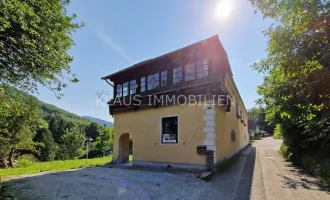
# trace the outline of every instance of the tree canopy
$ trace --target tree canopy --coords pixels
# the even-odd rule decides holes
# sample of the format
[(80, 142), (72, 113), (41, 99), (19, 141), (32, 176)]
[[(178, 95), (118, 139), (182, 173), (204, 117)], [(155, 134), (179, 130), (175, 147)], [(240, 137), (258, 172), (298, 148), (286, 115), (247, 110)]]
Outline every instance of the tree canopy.
[(61, 90), (68, 85), (64, 81), (75, 82), (79, 81), (71, 71), (70, 64), (73, 58), (69, 55), (68, 51), (74, 44), (72, 37), (72, 33), (81, 27), (84, 24), (75, 22), (76, 14), (70, 16), (67, 14), (66, 7), (70, 2), (69, 0), (0, 0), (0, 82), (36, 93), (38, 84), (42, 85), (55, 93), (58, 98), (62, 96)]
[[(262, 98), (258, 101), (261, 105), (266, 107), (266, 120), (270, 123), (277, 126), (283, 133), (284, 144), (282, 149), (286, 157), (304, 166), (311, 171), (317, 173), (322, 176), (320, 170), (321, 165), (330, 165), (330, 160), (323, 160), (326, 158), (325, 153), (330, 151), (330, 59), (330, 2), (323, 0), (274, 0), (270, 1), (256, 0), (250, 0), (257, 10), (261, 12), (265, 18), (273, 18), (276, 22), (264, 33), (269, 38), (267, 51), (269, 55), (252, 66), (255, 70), (268, 74), (264, 79), (264, 83), (257, 89)], [(313, 164), (305, 160), (314, 159)], [(330, 173), (327, 173), (328, 178)]]
[(107, 152), (112, 150), (113, 146), (113, 133), (112, 129), (96, 123), (87, 120), (81, 117), (40, 101), (31, 95), (13, 88), (8, 88), (4, 89), (0, 87), (0, 167), (11, 167), (15, 166), (15, 162), (21, 155), (30, 154), (38, 160), (42, 161), (63, 160), (77, 158), (84, 158), (86, 151), (86, 143), (85, 139), (92, 136), (93, 140), (88, 151), (92, 151), (90, 157), (95, 157), (102, 156)]
[(32, 139), (34, 134), (35, 127), (34, 125), (37, 118), (36, 102), (32, 98), (27, 104), (23, 104), (19, 96), (15, 99), (9, 97), (5, 94), (3, 90), (0, 90), (0, 101), (1, 103), (0, 110), (0, 157), (1, 165), (8, 166), (7, 162), (9, 162), (10, 166), (14, 167), (14, 160), (18, 154), (21, 150), (33, 152), (36, 144)]

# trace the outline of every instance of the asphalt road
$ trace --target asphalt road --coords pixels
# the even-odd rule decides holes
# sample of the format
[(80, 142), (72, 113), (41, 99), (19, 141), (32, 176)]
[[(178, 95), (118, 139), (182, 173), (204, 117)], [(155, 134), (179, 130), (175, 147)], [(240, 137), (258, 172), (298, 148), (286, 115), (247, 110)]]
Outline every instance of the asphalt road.
[[(285, 162), (279, 154), (279, 149), (282, 142), (281, 140), (275, 140), (270, 137), (255, 141), (249, 154), (255, 154), (254, 163), (249, 161), (249, 157), (246, 161), (245, 170), (249, 175), (253, 170), (253, 176), (252, 180), (250, 198), (253, 199), (282, 200), (296, 199), (299, 200), (325, 200), (330, 199), (330, 194), (320, 185), (319, 180), (305, 173), (300, 169), (296, 168), (289, 163)], [(244, 182), (244, 177), (240, 182), (238, 190), (247, 186)], [(239, 195), (234, 199), (241, 199)]]
[(233, 200), (246, 200), (250, 199), (257, 200), (289, 200), (293, 199), (302, 200), (330, 200), (330, 194), (325, 191), (320, 185), (318, 180), (302, 172), (284, 161), (278, 153), (281, 144), (281, 140), (275, 140), (271, 138), (265, 138), (254, 142), (252, 146), (247, 148), (236, 157), (232, 163), (220, 173), (216, 174), (211, 182), (205, 182), (196, 177), (195, 173), (158, 170), (139, 170), (97, 167), (70, 171), (56, 172), (47, 172), (38, 174), (21, 176), (6, 183), (23, 199), (93, 199), (127, 199), (131, 200), (150, 199), (187, 199), (210, 200), (216, 199)]

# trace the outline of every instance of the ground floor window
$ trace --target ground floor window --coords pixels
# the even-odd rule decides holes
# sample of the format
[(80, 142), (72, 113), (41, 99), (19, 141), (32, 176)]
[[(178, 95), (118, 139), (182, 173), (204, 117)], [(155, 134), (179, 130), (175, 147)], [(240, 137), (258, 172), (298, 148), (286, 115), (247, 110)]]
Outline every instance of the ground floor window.
[(178, 116), (174, 116), (170, 117), (163, 117), (161, 123), (162, 123), (161, 128), (161, 142), (165, 144), (169, 144), (170, 143), (174, 144), (178, 143)]

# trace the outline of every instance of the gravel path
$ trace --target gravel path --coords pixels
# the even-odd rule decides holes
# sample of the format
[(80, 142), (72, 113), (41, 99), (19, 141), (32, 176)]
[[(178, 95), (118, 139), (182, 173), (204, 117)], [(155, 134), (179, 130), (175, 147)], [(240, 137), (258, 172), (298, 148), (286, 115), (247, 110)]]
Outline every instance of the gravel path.
[(203, 193), (210, 183), (202, 181), (196, 177), (196, 174), (186, 173), (171, 174), (166, 172), (155, 172), (136, 170), (129, 170), (114, 168), (104, 168), (98, 167), (66, 172), (55, 173), (14, 180), (10, 181), (13, 188), (21, 194), (19, 195), (27, 199), (103, 199), (161, 199), (201, 199)]
[(330, 200), (330, 194), (325, 191), (319, 184), (318, 180), (305, 174), (284, 161), (278, 153), (279, 148), (281, 144), (281, 140), (275, 140), (271, 138), (267, 138), (255, 142), (253, 146), (245, 149), (225, 171), (217, 175), (209, 182), (205, 182), (198, 178), (196, 173), (180, 172), (175, 172), (124, 169), (114, 168), (104, 168), (100, 167), (52, 173), (48, 172), (33, 175), (29, 175), (5, 182), (13, 189), (24, 199), (29, 199), (33, 200), (38, 199), (55, 200), (60, 199), (123, 199), (136, 200), (161, 199), (182, 200), (186, 199), (203, 200), (223, 199), (236, 200), (246, 200), (250, 199), (257, 200), (289, 200), (293, 199), (304, 200)]

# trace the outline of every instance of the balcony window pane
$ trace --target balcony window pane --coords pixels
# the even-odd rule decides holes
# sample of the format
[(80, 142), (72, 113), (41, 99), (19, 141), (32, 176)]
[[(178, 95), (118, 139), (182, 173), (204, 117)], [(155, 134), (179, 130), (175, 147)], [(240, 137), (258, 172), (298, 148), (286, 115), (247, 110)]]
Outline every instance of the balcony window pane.
[(148, 91), (151, 90), (158, 88), (160, 84), (158, 83), (160, 82), (159, 79), (159, 73), (155, 73), (157, 74), (150, 75), (148, 76), (147, 81), (148, 81), (147, 85), (147, 89)]
[(127, 96), (128, 94), (128, 88), (129, 84), (130, 83), (127, 82), (123, 83), (123, 96)]
[(145, 92), (146, 90), (146, 77), (142, 77), (141, 80), (141, 92)]
[(116, 91), (117, 89), (117, 94), (116, 95), (117, 97), (121, 97), (122, 95), (122, 86), (123, 85), (119, 84), (118, 83), (117, 87)]
[(173, 71), (173, 83), (174, 85), (179, 83), (181, 82), (183, 78), (182, 75), (183, 77), (182, 71), (182, 67), (176, 67), (178, 68), (174, 68)]
[(167, 71), (163, 71), (162, 73), (161, 71), (161, 85), (162, 87), (167, 85)]
[(187, 64), (185, 67), (185, 81), (195, 80), (195, 63), (189, 63), (191, 64)]
[(136, 84), (136, 80), (132, 80), (131, 82), (130, 80), (130, 92), (131, 96), (132, 94), (136, 94), (136, 89), (137, 85)]
[(206, 58), (204, 61), (198, 61), (197, 64), (197, 79), (199, 79), (204, 78), (208, 76), (208, 63)]

